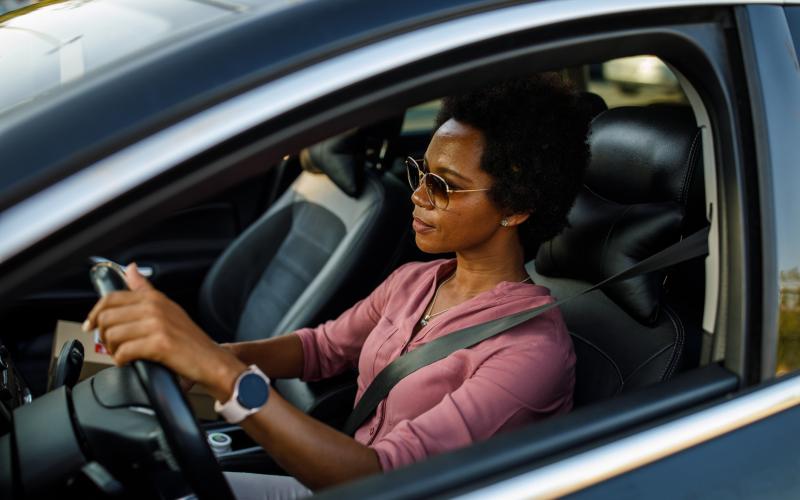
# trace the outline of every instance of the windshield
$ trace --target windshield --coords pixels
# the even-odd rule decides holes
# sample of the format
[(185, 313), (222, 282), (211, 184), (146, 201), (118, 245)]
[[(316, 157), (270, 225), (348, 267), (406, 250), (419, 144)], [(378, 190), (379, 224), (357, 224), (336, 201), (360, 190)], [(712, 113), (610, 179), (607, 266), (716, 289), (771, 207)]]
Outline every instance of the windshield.
[(184, 0), (62, 0), (44, 2), (0, 16), (0, 115), (34, 100), (38, 97), (58, 90), (63, 85), (80, 79), (101, 68), (129, 57), (135, 53), (154, 46), (170, 37), (193, 31), (242, 8), (234, 3)]

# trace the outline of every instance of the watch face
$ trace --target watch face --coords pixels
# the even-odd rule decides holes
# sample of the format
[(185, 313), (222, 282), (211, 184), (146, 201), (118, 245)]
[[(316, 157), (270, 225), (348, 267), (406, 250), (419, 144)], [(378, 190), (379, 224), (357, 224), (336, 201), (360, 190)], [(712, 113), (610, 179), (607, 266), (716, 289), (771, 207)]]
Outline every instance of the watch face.
[(266, 403), (268, 397), (269, 387), (265, 380), (255, 373), (248, 373), (241, 378), (239, 382), (239, 390), (237, 399), (242, 406), (249, 409), (258, 408), (262, 406)]

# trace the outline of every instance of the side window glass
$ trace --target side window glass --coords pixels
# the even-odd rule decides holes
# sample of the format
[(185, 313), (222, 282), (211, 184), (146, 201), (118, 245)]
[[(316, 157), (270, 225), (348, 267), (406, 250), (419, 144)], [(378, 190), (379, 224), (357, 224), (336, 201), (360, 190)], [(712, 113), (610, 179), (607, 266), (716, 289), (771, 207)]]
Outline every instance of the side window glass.
[(800, 267), (796, 266), (780, 270), (779, 343), (778, 347), (777, 374), (779, 375), (800, 369)]
[(407, 110), (405, 116), (401, 131), (401, 135), (406, 135), (429, 134), (433, 129), (437, 114), (441, 105), (441, 100), (435, 100), (412, 107)]
[(798, 59), (800, 59), (800, 7), (786, 7), (785, 10), (791, 34), (793, 39), (795, 50), (795, 54)]
[[(800, 187), (800, 173), (795, 167), (774, 174), (774, 200), (776, 212), (777, 255), (778, 259), (780, 295), (778, 325), (777, 376), (800, 369), (800, 234), (797, 230), (796, 215), (800, 206), (797, 196), (797, 191)], [(800, 57), (800, 7), (786, 7), (785, 11), (793, 39), (796, 57)]]
[(641, 55), (610, 60), (600, 64), (593, 64), (588, 67), (587, 90), (600, 96), (604, 99), (609, 108), (625, 106), (641, 106), (653, 104), (689, 104), (681, 89), (677, 78), (664, 62), (655, 56)]
[[(680, 86), (676, 76), (660, 59), (654, 56), (643, 55), (610, 60), (600, 64), (595, 64), (582, 68), (573, 68), (574, 72), (564, 75), (574, 81), (578, 86), (602, 97), (610, 108), (625, 106), (641, 106), (653, 104), (689, 104)], [(402, 135), (412, 135), (428, 133), (432, 130), (441, 103), (438, 99), (407, 109), (402, 129)]]

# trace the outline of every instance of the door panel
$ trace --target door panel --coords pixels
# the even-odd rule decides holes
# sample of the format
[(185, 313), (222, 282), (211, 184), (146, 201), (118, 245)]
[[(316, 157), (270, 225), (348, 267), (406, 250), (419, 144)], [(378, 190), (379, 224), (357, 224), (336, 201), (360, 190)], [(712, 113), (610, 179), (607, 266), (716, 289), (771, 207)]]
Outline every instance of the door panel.
[(659, 499), (690, 498), (715, 499), (748, 498), (771, 499), (800, 498), (800, 483), (796, 474), (800, 467), (800, 435), (797, 424), (800, 419), (800, 407), (796, 406), (755, 423), (628, 473), (609, 480), (569, 497), (577, 499), (613, 498), (618, 499)]
[(215, 260), (242, 230), (234, 202), (216, 201), (181, 211), (167, 218), (134, 242), (109, 253), (106, 257), (123, 264), (135, 262), (155, 287), (180, 304), (193, 316), (196, 312), (197, 293), (205, 275)]

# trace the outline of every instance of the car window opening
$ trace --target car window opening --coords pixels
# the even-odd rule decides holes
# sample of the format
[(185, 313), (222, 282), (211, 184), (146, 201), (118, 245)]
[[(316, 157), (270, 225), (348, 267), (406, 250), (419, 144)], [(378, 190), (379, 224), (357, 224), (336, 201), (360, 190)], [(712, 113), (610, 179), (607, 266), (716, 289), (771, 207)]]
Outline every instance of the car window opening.
[[(442, 100), (433, 100), (408, 108), (403, 113), (318, 142), (286, 156), (263, 173), (193, 206), (165, 216), (148, 230), (108, 250), (108, 255), (123, 264), (135, 261), (217, 341), (224, 342), (276, 335), (333, 318), (375, 288), (390, 272), (409, 262), (442, 258), (417, 249), (409, 223), (406, 157), (424, 158)], [(708, 225), (709, 188), (708, 136), (703, 136), (693, 109), (697, 104), (683, 92), (680, 80), (661, 59), (646, 54), (563, 70), (563, 75), (578, 75), (581, 105), (593, 116), (589, 141), (592, 156), (584, 182), (569, 216), (569, 227), (534, 251), (524, 266), (534, 282), (561, 298), (624, 269)], [(659, 383), (706, 364), (703, 327), (710, 303), (705, 285), (707, 265), (695, 259), (649, 275), (641, 275), (577, 299), (562, 308), (576, 356), (574, 405), (576, 409)], [(353, 372), (336, 378), (333, 391), (309, 401), (309, 389), (292, 380), (273, 380), (273, 386), (291, 402), (330, 425), (341, 428), (353, 403)], [(48, 380), (40, 365), (21, 366), (39, 394)], [(231, 430), (233, 449), (255, 453), (259, 449), (243, 432)], [(52, 289), (80, 289), (81, 271), (72, 269)], [(57, 307), (58, 319), (75, 320), (80, 316), (68, 307)], [(340, 249), (343, 241), (365, 240), (350, 256)], [(35, 300), (12, 310), (12, 314), (29, 314)], [(350, 275), (342, 281), (332, 277), (346, 264)], [(323, 304), (309, 307), (318, 292), (327, 294)], [(259, 271), (251, 274), (243, 262), (257, 263)], [(252, 294), (231, 291), (244, 282)], [(91, 298), (77, 293), (76, 304), (84, 303)], [(325, 394), (326, 385), (312, 385), (312, 390)], [(17, 352), (36, 348), (19, 342)], [(49, 290), (41, 290), (32, 297), (46, 297)], [(210, 431), (228, 428), (211, 423)], [(50, 328), (43, 318), (36, 327)], [(199, 395), (192, 402), (203, 405)]]

